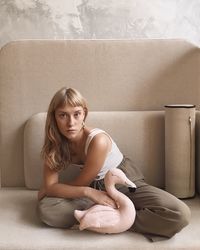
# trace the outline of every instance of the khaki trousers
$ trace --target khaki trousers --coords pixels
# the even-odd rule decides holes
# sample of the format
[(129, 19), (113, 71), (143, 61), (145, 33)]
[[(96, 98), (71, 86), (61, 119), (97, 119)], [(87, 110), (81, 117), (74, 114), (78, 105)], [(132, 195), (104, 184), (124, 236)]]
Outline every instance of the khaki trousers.
[[(142, 233), (152, 240), (153, 240), (154, 236), (160, 236), (169, 238), (178, 232), (189, 223), (191, 214), (190, 210), (186, 204), (172, 195), (163, 190), (150, 185), (144, 182), (144, 178), (142, 174), (132, 163), (128, 158), (124, 158), (119, 167), (127, 176), (131, 180), (138, 186), (134, 193), (129, 192), (128, 188), (121, 186), (117, 186), (118, 190), (127, 195), (134, 203), (136, 210), (136, 218), (131, 230), (137, 232)], [(86, 198), (74, 199), (66, 199), (55, 197), (44, 197), (38, 204), (38, 214), (41, 220), (46, 224), (50, 226), (64, 228), (69, 228), (76, 224), (77, 222), (73, 214), (75, 209), (82, 210), (87, 209), (94, 204), (92, 201)], [(101, 181), (94, 181), (91, 186), (97, 189), (105, 190), (104, 181), (100, 180)]]

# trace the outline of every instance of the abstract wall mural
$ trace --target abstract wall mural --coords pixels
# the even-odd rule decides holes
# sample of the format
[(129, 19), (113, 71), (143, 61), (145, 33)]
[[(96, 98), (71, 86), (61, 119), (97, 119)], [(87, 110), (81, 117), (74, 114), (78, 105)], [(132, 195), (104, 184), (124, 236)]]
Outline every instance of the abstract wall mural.
[(10, 41), (22, 39), (123, 39), (146, 38), (183, 38), (195, 44), (200, 45), (200, 0), (130, 0), (36, 0), (0, 0), (0, 47)]

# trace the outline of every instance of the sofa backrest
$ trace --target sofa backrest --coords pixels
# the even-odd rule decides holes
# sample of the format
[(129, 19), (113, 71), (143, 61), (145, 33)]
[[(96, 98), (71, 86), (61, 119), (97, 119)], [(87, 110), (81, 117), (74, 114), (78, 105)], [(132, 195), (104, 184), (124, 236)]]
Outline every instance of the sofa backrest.
[[(32, 40), (12, 42), (1, 49), (0, 54), (0, 135), (1, 179), (2, 186), (25, 186), (24, 169), (24, 148), (23, 144), (24, 136), (24, 127), (28, 119), (34, 114), (46, 111), (50, 100), (55, 92), (62, 86), (67, 86), (77, 88), (85, 96), (89, 103), (89, 110), (94, 111), (162, 111), (165, 104), (174, 103), (192, 103), (198, 105), (200, 97), (199, 92), (199, 50), (196, 46), (181, 40), (156, 40), (48, 40)], [(153, 157), (157, 157), (157, 152), (152, 152)], [(159, 180), (154, 181), (159, 184)], [(163, 164), (160, 168), (164, 168)]]
[[(105, 112), (90, 112), (85, 123), (90, 126), (102, 128), (111, 135), (124, 155), (132, 160), (134, 164), (141, 169), (145, 177), (146, 181), (156, 186), (160, 187), (164, 186), (164, 161), (164, 111), (107, 111)], [(24, 137), (24, 160), (25, 182), (27, 188), (34, 189), (39, 189), (42, 179), (42, 169), (43, 163), (40, 154), (44, 139), (44, 130), (46, 117), (46, 113), (38, 113), (29, 119), (25, 126)], [(73, 165), (70, 171), (61, 171), (60, 177), (63, 181), (70, 180), (77, 171), (73, 171)]]

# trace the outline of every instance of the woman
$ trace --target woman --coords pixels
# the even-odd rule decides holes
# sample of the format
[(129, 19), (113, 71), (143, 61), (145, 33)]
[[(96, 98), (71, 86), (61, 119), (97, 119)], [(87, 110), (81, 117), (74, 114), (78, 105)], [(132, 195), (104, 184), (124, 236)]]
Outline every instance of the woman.
[[(75, 209), (86, 209), (95, 203), (116, 207), (115, 202), (108, 195), (105, 190), (103, 180), (106, 173), (110, 168), (117, 167), (123, 170), (128, 178), (135, 182), (137, 189), (135, 193), (129, 193), (127, 189), (123, 188), (119, 188), (121, 192), (125, 193), (133, 202), (137, 210), (136, 219), (134, 224), (131, 230), (148, 235), (151, 238), (156, 235), (167, 237), (171, 237), (178, 232), (189, 223), (190, 215), (190, 210), (184, 203), (172, 195), (158, 188), (151, 186), (144, 182), (144, 178), (141, 172), (132, 163), (128, 158), (124, 157), (111, 137), (105, 131), (95, 128), (85, 126), (85, 122), (88, 112), (87, 106), (85, 100), (77, 90), (70, 88), (61, 88), (54, 96), (49, 106), (46, 123), (45, 132), (45, 140), (42, 152), (44, 163), (43, 185), (38, 194), (38, 213), (41, 220), (45, 223), (54, 227), (63, 227), (68, 228), (74, 225), (76, 221), (73, 214)], [(67, 171), (70, 164), (77, 164), (82, 167), (80, 173), (76, 178), (69, 182), (64, 184), (59, 182), (59, 173), (63, 170)]]

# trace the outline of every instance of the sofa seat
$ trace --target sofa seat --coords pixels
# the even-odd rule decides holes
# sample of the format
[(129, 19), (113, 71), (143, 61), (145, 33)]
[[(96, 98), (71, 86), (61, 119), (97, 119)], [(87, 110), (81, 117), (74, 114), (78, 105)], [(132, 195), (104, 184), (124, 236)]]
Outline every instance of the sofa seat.
[(200, 201), (200, 197), (196, 196), (195, 198), (184, 200), (184, 202), (190, 206), (192, 213), (192, 217), (190, 225), (183, 229), (182, 232), (176, 235), (171, 239), (152, 243), (142, 235), (128, 231), (127, 232), (115, 235), (103, 235), (87, 231), (79, 231), (76, 226), (74, 229), (57, 229), (49, 227), (39, 221), (36, 215), (37, 193), (36, 191), (20, 188), (2, 188), (0, 191), (0, 199), (1, 203), (0, 210), (0, 249), (3, 250), (39, 250), (48, 249), (63, 250), (100, 249), (109, 250), (116, 249), (120, 250), (125, 249), (143, 250), (160, 249), (165, 250), (172, 249), (188, 249), (186, 250), (200, 249)]

